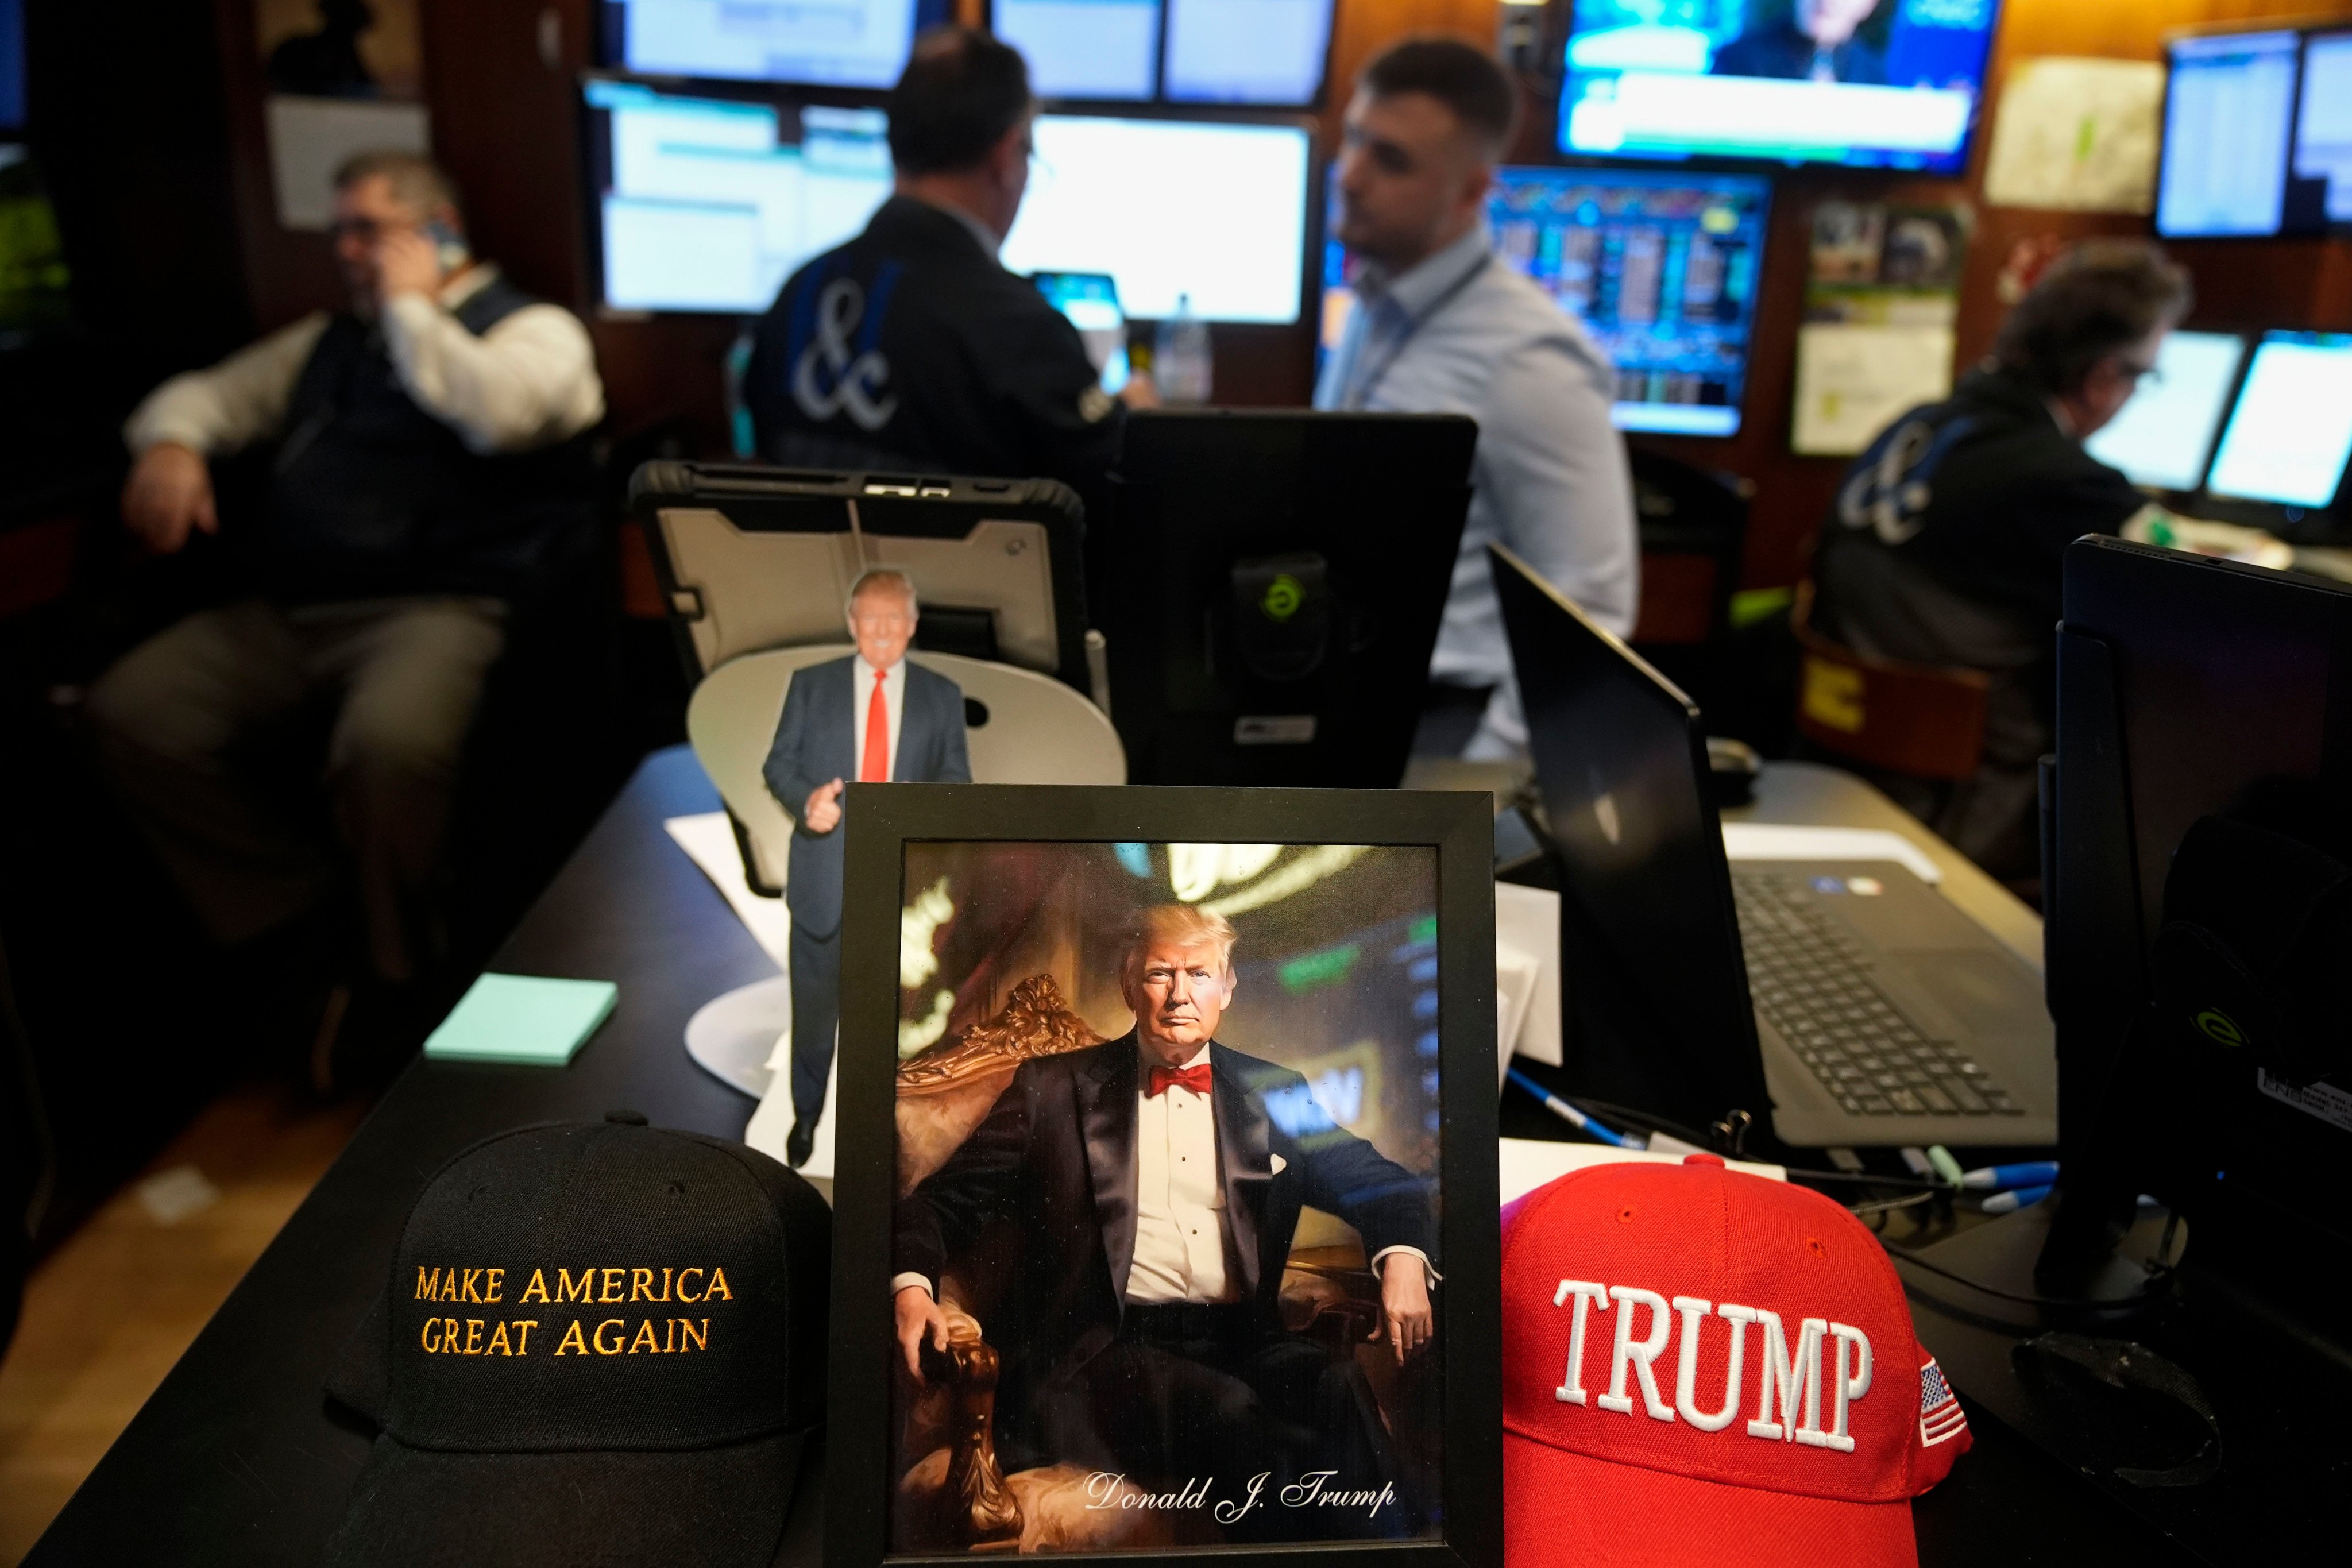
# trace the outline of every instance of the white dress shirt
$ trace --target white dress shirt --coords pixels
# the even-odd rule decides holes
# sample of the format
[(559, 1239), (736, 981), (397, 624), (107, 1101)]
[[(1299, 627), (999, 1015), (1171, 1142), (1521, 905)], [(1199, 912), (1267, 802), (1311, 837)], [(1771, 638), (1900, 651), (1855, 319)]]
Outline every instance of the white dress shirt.
[(1468, 414), (1481, 427), (1472, 473), (1475, 489), (1429, 673), (1435, 682), (1496, 689), (1467, 756), (1525, 755), (1527, 734), (1485, 545), (1501, 542), (1604, 627), (1622, 636), (1631, 632), (1638, 605), (1639, 553), (1630, 473), (1622, 439), (1612, 424), (1615, 372), (1581, 326), (1532, 282), (1493, 255), (1484, 226), (1475, 226), (1454, 244), (1392, 279), (1369, 267), (1359, 282), (1359, 303), (1316, 391), (1317, 408)]
[[(388, 301), (380, 318), (386, 350), (405, 391), (419, 406), (454, 429), (470, 450), (482, 454), (531, 450), (578, 436), (603, 417), (604, 403), (587, 331), (569, 311), (543, 302), (519, 309), (477, 337), (451, 313), (498, 275), (487, 263), (471, 268), (445, 287), (436, 300), (409, 292)], [(157, 388), (135, 410), (124, 427), (125, 442), (135, 454), (169, 441), (209, 457), (226, 455), (281, 433), (296, 383), (331, 319), (315, 311), (208, 368), (174, 376)]]
[[(1136, 1237), (1124, 1300), (1134, 1305), (1225, 1302), (1239, 1299), (1237, 1272), (1228, 1266), (1228, 1239), (1213, 1096), (1172, 1084), (1157, 1096), (1148, 1092), (1154, 1064), (1147, 1057), (1141, 1064), (1136, 1126), (1137, 1206)], [(1205, 1042), (1183, 1066), (1207, 1063), (1210, 1047)]]
[[(856, 782), (866, 752), (868, 715), (877, 670), (860, 656), (854, 659), (854, 730), (851, 774), (845, 775), (846, 782)], [(903, 658), (885, 672), (882, 684), (887, 721), (886, 780), (895, 778), (903, 721), (906, 663)]]

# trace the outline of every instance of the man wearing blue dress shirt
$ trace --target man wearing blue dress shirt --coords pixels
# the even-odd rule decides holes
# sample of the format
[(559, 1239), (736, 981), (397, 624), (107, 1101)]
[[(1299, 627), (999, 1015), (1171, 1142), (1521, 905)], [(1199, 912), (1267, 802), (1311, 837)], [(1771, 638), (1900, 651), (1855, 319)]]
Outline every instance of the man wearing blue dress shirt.
[(1638, 552), (1630, 475), (1622, 440), (1611, 422), (1615, 374), (1581, 326), (1490, 249), (1484, 214), (1487, 193), (1512, 133), (1517, 89), (1493, 58), (1465, 40), (1426, 37), (1399, 43), (1366, 68), (1346, 116), (1337, 235), (1359, 263), (1358, 304), (1315, 395), (1318, 409), (1467, 414), (1480, 424), (1472, 502), (1431, 668), (1431, 685), (1416, 749), (1489, 759), (1525, 755), (1528, 737), (1484, 546), (1500, 541), (1612, 633), (1630, 633), (1638, 600)]

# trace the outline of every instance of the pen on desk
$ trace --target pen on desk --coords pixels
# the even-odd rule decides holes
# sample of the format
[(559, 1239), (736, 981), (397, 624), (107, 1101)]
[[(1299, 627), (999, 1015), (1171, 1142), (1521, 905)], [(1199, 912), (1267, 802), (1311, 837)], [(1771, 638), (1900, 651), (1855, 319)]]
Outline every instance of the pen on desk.
[(1941, 1143), (1927, 1147), (1926, 1154), (1937, 1176), (1954, 1186), (1963, 1185), (1964, 1175), (1958, 1162)]
[(2043, 1184), (2000, 1192), (1985, 1199), (1981, 1205), (1981, 1212), (1988, 1215), (2005, 1215), (2033, 1205), (2048, 1196), (2053, 1189), (2051, 1185)]
[(1551, 1112), (1576, 1128), (1602, 1142), (1622, 1148), (1642, 1151), (1647, 1142), (1637, 1135), (1619, 1133), (1599, 1123), (1571, 1105), (1553, 1095), (1538, 1082), (1516, 1068), (1508, 1068), (1507, 1075), (1509, 1080), (1538, 1100)]
[(1959, 1184), (1969, 1190), (1997, 1192), (2036, 1186), (2046, 1186), (2055, 1183), (2060, 1166), (2054, 1160), (2001, 1164), (1973, 1169), (1964, 1173)]

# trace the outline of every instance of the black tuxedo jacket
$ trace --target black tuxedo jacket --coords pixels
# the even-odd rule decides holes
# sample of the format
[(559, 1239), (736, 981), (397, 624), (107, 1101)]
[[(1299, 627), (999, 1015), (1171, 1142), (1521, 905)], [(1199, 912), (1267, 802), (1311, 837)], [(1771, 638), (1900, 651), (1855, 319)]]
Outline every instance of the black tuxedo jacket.
[[(1009, 1299), (992, 1309), (983, 1330), (1003, 1359), (999, 1409), (1034, 1432), (1037, 1409), (1116, 1339), (1137, 1230), (1136, 1100), (1142, 1064), (1133, 1033), (1102, 1046), (1023, 1063), (984, 1121), (937, 1173), (897, 1205), (894, 1273), (919, 1273), (937, 1286), (942, 1268), (993, 1221), (1009, 1221), (1019, 1235)], [(1300, 1074), (1212, 1042), (1213, 1102), (1228, 1225), (1242, 1291), (1267, 1336), (1277, 1332), (1276, 1299), (1302, 1205), (1334, 1213), (1359, 1230), (1370, 1254), (1403, 1245), (1439, 1259), (1435, 1226), (1426, 1183), (1333, 1123), (1314, 1102)]]

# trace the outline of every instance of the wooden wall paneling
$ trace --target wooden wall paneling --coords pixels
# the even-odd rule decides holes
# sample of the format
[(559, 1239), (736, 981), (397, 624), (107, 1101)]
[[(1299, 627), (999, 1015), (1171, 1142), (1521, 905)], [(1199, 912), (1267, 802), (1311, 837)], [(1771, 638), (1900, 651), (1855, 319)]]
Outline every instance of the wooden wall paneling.
[(247, 284), (256, 326), (264, 332), (284, 325), (314, 310), (335, 310), (344, 302), (345, 292), (327, 235), (288, 231), (278, 225), (266, 122), (264, 71), (257, 47), (253, 0), (213, 0), (213, 13), (227, 114), (233, 195)]
[(589, 306), (576, 79), (593, 60), (592, 0), (420, 0), (425, 47), (425, 90), (436, 157), (456, 179), (466, 202), (470, 236), (479, 254), (497, 261), (522, 288), (583, 311)]

